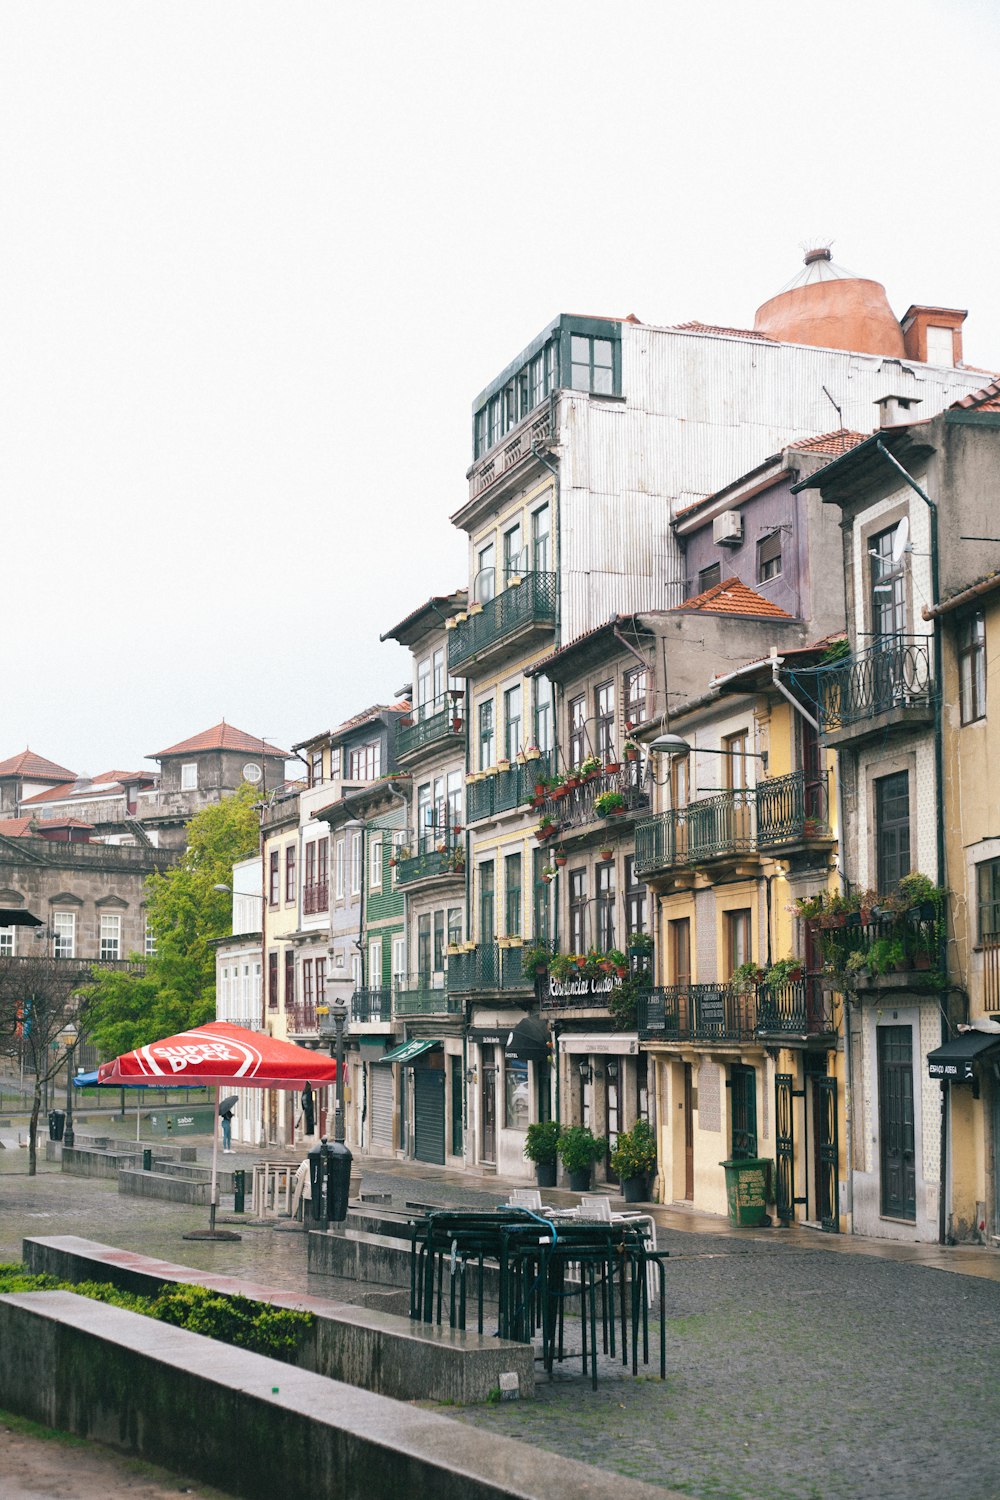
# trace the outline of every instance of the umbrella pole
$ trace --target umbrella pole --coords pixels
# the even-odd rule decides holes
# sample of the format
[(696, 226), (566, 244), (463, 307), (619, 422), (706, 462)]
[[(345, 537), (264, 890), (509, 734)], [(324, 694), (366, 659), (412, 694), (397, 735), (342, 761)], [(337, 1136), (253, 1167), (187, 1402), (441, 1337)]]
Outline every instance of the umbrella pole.
[(210, 1232), (214, 1234), (216, 1226), (217, 1196), (217, 1170), (218, 1138), (220, 1126), (220, 1119), (219, 1108), (221, 1101), (221, 1085), (217, 1085), (216, 1092), (216, 1114), (214, 1120), (210, 1204)]

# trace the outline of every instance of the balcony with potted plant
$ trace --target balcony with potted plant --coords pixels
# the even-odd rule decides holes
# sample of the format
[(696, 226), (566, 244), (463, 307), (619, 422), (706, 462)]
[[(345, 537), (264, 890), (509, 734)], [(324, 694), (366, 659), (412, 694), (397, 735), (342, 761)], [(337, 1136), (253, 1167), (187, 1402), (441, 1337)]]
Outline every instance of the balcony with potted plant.
[(818, 931), (824, 959), (835, 984), (855, 990), (939, 992), (947, 985), (945, 955), (948, 892), (919, 872), (912, 872), (901, 879), (896, 889), (878, 897), (873, 891), (836, 894), (822, 901), (807, 917)]
[(638, 773), (638, 762), (627, 762), (614, 772), (609, 772), (596, 757), (588, 757), (576, 768), (550, 778), (541, 797), (536, 796), (533, 806), (558, 820), (573, 838), (600, 837), (602, 820), (620, 820), (629, 824), (635, 816), (649, 812), (649, 794)]
[(478, 822), (488, 818), (522, 812), (528, 807), (544, 806), (538, 788), (546, 789), (549, 782), (549, 762), (546, 756), (529, 757), (525, 755), (504, 763), (507, 768), (493, 767), (482, 773), (480, 780), (466, 785), (466, 817), (469, 823)]
[(409, 716), (399, 719), (396, 724), (396, 757), (400, 765), (409, 766), (417, 762), (425, 755), (449, 743), (459, 749), (464, 745), (464, 724), (461, 701), (441, 701), (421, 705)]
[(520, 582), (513, 583), (477, 609), (470, 607), (468, 619), (459, 622), (449, 635), (448, 662), (449, 671), (459, 676), (471, 676), (489, 668), (494, 669), (515, 655), (529, 653), (550, 638), (555, 628), (557, 596), (556, 574), (548, 572), (531, 572), (520, 576)]

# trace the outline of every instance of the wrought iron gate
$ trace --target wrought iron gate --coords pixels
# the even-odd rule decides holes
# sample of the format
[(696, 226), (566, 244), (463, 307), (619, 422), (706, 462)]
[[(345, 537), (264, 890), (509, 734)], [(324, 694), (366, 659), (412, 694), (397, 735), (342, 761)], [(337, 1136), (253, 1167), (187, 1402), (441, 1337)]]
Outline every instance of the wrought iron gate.
[(818, 1156), (817, 1209), (822, 1228), (830, 1232), (839, 1232), (839, 1179), (838, 1156), (837, 1083), (836, 1077), (826, 1076), (817, 1079), (818, 1097)]

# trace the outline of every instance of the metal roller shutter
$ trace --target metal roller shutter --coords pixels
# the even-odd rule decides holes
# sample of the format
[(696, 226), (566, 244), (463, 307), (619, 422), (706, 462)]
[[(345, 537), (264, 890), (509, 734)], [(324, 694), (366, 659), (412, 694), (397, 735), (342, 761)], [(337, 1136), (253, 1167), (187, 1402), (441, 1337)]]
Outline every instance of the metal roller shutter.
[(391, 1066), (381, 1064), (369, 1065), (370, 1108), (371, 1112), (370, 1133), (371, 1145), (389, 1151), (393, 1150), (393, 1071)]
[(424, 1162), (443, 1165), (445, 1160), (445, 1075), (443, 1070), (416, 1068), (414, 1072), (414, 1111), (415, 1129), (414, 1156)]

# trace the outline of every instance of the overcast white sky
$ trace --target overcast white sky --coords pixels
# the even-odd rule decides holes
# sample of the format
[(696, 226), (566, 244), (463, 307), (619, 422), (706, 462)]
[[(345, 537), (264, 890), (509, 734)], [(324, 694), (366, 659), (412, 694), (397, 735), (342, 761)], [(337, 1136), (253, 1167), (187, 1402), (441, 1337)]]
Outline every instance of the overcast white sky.
[(1000, 11), (990, 0), (940, 3), (591, 3), (253, 3), (249, 0), (4, 1), (0, 13), (0, 480), (6, 515), (1, 626), (8, 661), (0, 703), (0, 759), (27, 745), (81, 773), (125, 766), (222, 719), (286, 746), (392, 694), (408, 674), (408, 654), (377, 637), (428, 596), (466, 581), (465, 539), (447, 521), (465, 498), (472, 398), (554, 314), (566, 311), (751, 325), (755, 309), (797, 272), (803, 241), (833, 239), (835, 260), (884, 283), (897, 315), (912, 301), (967, 307), (965, 360), (1000, 369), (1000, 319), (993, 254), (998, 217), (993, 145)]

